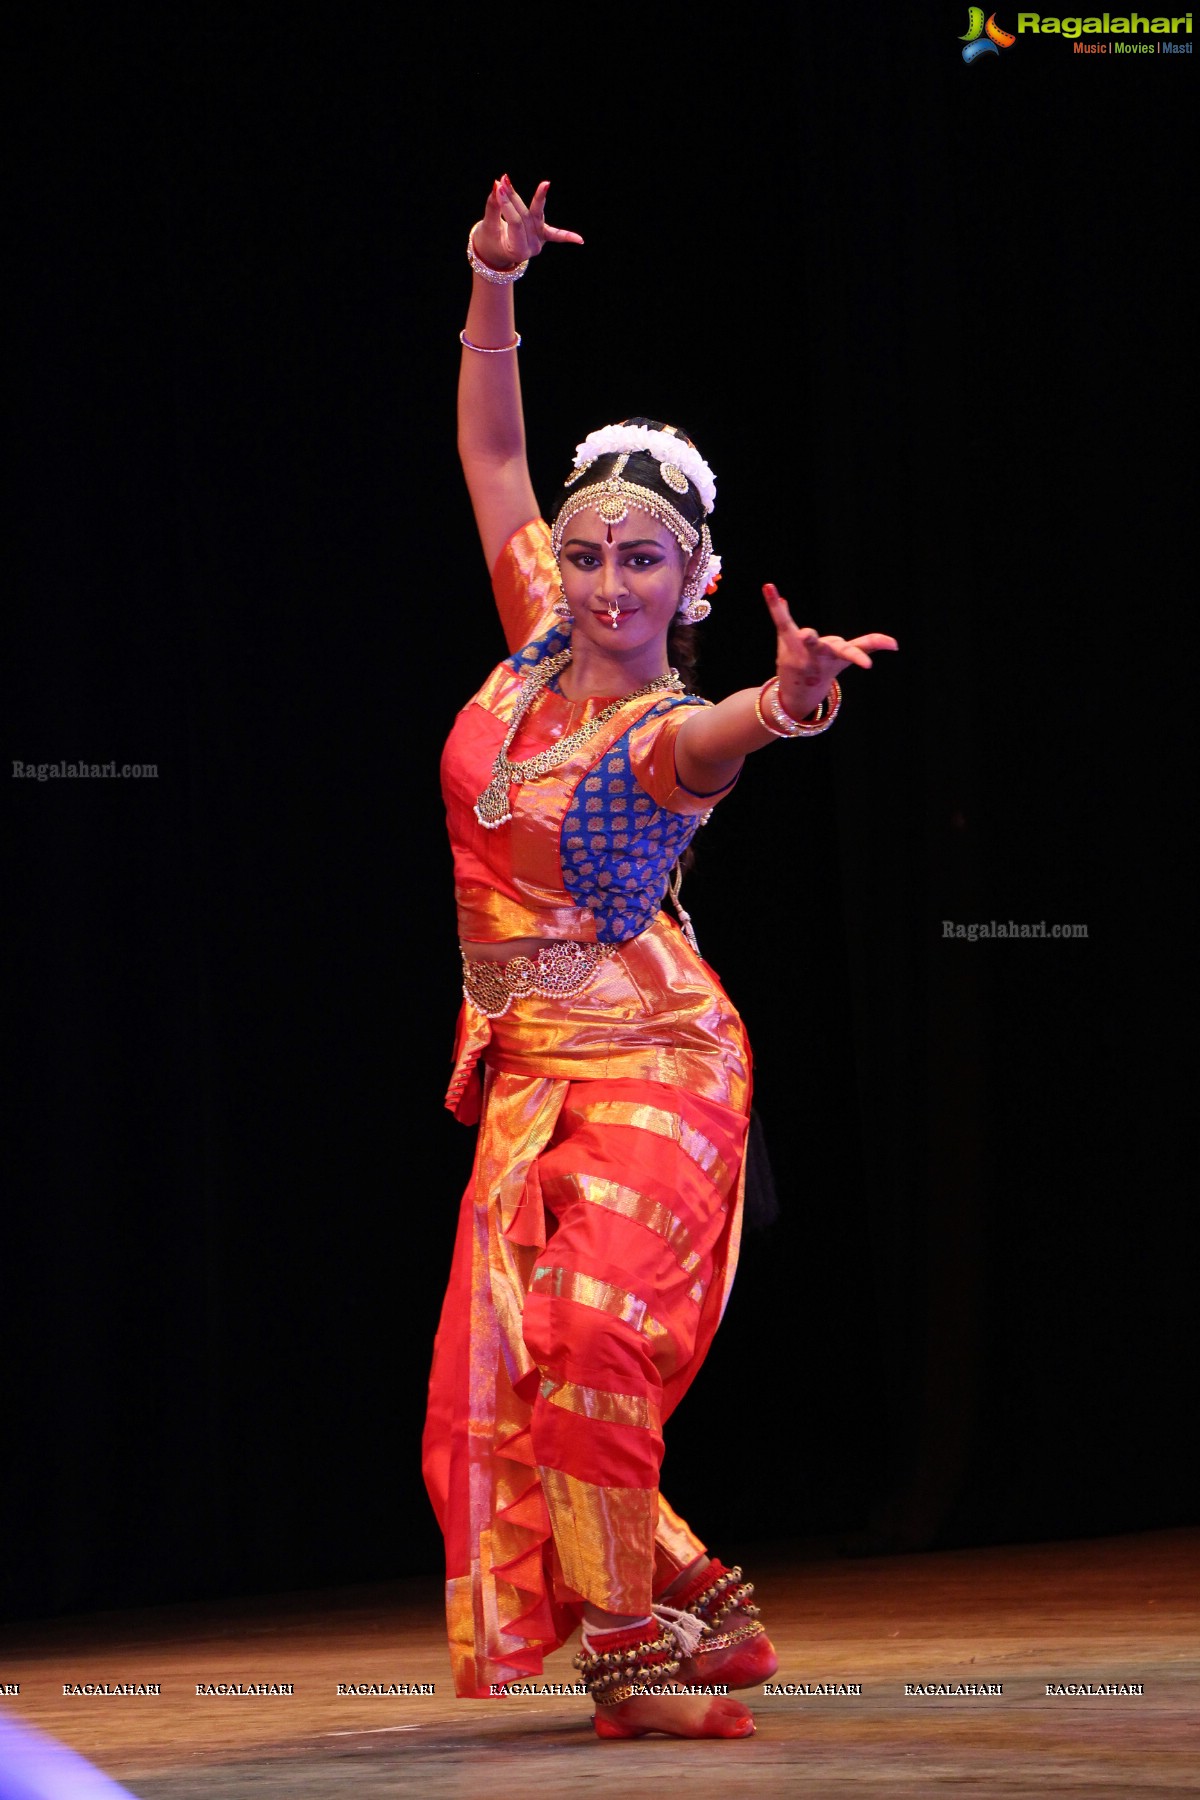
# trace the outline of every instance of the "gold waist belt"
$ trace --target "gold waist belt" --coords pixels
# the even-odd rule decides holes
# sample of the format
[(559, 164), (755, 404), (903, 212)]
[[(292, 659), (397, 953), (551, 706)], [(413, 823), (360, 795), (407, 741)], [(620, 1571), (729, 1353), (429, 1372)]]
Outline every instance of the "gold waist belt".
[(506, 1013), (513, 999), (533, 993), (547, 997), (570, 997), (588, 985), (601, 961), (615, 953), (617, 945), (558, 940), (541, 946), (534, 957), (518, 955), (502, 961), (472, 960), (463, 952), (463, 991), (466, 998), (485, 1016), (496, 1019)]

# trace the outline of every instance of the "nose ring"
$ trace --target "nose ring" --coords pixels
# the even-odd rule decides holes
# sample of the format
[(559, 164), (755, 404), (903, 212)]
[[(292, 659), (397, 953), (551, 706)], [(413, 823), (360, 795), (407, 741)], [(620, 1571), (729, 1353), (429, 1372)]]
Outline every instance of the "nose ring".
[(620, 609), (618, 602), (613, 596), (608, 603), (608, 611), (611, 621), (612, 627), (614, 631), (618, 629)]

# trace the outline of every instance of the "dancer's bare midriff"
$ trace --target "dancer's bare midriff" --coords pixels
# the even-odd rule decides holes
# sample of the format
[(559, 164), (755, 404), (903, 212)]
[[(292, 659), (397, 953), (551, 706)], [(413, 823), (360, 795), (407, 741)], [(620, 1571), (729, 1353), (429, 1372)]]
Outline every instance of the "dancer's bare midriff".
[(558, 941), (583, 941), (579, 940), (560, 940), (548, 938), (526, 938), (511, 939), (493, 943), (460, 942), (461, 951), (470, 961), (487, 961), (504, 962), (519, 956), (534, 958), (541, 948)]

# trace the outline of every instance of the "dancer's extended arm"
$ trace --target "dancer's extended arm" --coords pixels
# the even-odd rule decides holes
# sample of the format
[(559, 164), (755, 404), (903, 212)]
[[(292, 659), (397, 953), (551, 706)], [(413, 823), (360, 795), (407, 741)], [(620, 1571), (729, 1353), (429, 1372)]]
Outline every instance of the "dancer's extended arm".
[[(871, 652), (899, 649), (895, 638), (874, 631), (851, 640), (835, 636), (820, 637), (815, 629), (796, 626), (787, 603), (772, 583), (762, 590), (777, 633), (778, 702), (792, 719), (801, 720), (816, 710), (840, 672), (849, 665), (871, 668)], [(676, 768), (680, 781), (695, 793), (718, 792), (735, 778), (746, 754), (775, 741), (777, 734), (765, 730), (755, 710), (761, 690), (753, 688), (736, 692), (714, 706), (697, 711), (681, 726), (675, 746)]]

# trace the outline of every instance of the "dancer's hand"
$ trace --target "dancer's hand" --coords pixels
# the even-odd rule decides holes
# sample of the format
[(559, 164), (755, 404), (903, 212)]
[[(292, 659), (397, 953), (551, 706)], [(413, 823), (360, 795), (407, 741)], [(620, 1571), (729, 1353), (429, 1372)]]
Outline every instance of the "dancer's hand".
[(851, 664), (864, 668), (872, 667), (871, 652), (899, 650), (896, 639), (874, 631), (850, 640), (837, 636), (819, 636), (815, 629), (797, 627), (787, 602), (770, 582), (761, 590), (777, 632), (777, 663), (779, 702), (790, 716), (799, 720), (811, 713), (826, 696), (837, 674)]
[(583, 244), (583, 238), (577, 233), (548, 225), (544, 218), (549, 181), (539, 183), (527, 207), (506, 175), (494, 184), (487, 202), (483, 219), (474, 230), (474, 245), (477, 256), (491, 267), (502, 269), (538, 255), (547, 242)]

